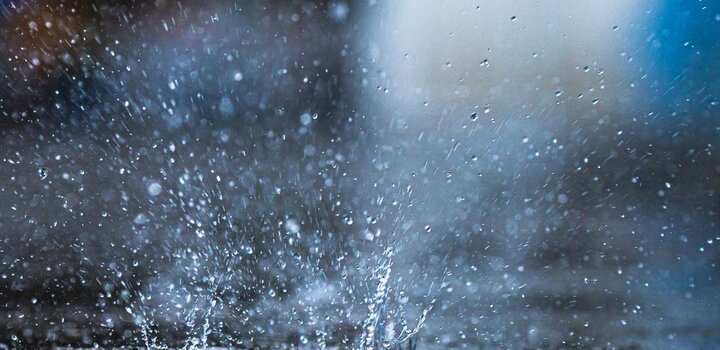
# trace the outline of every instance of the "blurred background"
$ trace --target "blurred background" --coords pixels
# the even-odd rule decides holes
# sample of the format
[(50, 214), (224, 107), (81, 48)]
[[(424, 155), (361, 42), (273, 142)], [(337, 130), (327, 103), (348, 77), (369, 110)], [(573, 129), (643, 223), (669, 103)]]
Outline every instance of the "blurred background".
[(172, 348), (296, 346), (306, 348), (390, 348), (413, 339), (423, 348), (584, 348), (701, 349), (720, 347), (718, 191), (720, 187), (718, 102), (720, 6), (709, 1), (589, 1), (581, 3), (502, 1), (211, 1), (0, 1), (0, 348), (34, 348), (54, 346)]

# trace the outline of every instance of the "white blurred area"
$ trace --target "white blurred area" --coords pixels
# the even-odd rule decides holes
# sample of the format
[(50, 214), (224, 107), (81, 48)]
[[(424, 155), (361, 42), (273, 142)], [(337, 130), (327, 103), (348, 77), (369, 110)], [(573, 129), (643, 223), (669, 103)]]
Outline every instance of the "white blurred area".
[[(380, 2), (367, 18), (368, 34), (363, 36), (369, 57), (364, 59), (368, 71), (362, 112), (372, 116), (377, 143), (383, 146), (375, 161), (385, 185), (392, 186), (391, 182), (412, 184), (416, 206), (406, 210), (405, 221), (423, 220), (418, 226), (451, 224), (468, 212), (455, 200), (463, 198), (506, 211), (509, 217), (526, 210), (522, 198), (543, 186), (543, 193), (557, 196), (555, 183), (547, 183), (550, 175), (564, 170), (551, 168), (583, 159), (590, 150), (568, 149), (562, 146), (583, 145), (587, 136), (616, 133), (618, 126), (630, 120), (628, 110), (635, 108), (635, 84), (642, 76), (634, 65), (637, 40), (630, 33), (645, 25), (653, 4), (619, 1), (549, 2), (531, 1), (412, 1)], [(513, 200), (497, 198), (506, 189), (513, 189)], [(549, 150), (560, 150), (552, 164), (544, 154)]]
[[(640, 7), (638, 2), (612, 1), (452, 1), (407, 0), (377, 4), (382, 7), (370, 20), (368, 37), (377, 80), (368, 84), (388, 92), (379, 94), (371, 89), (371, 97), (388, 111), (398, 111), (409, 127), (434, 126), (445, 115), (477, 112), (499, 120), (519, 115), (541, 119), (553, 113), (552, 122), (557, 112), (611, 108), (621, 96), (617, 93), (631, 82), (623, 78), (623, 67), (632, 57), (633, 52), (625, 35), (646, 9)], [(395, 118), (396, 113), (385, 113), (380, 110), (375, 112)]]

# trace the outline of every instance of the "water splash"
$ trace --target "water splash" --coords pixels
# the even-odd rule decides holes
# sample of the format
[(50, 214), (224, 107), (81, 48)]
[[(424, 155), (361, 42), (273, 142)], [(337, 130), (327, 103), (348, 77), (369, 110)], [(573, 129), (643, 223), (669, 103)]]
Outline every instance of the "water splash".
[[(391, 291), (390, 281), (392, 272), (394, 249), (390, 247), (385, 250), (383, 255), (384, 259), (373, 274), (373, 278), (377, 278), (378, 284), (368, 306), (368, 314), (362, 325), (363, 330), (358, 348), (362, 350), (370, 350), (377, 349), (379, 343), (384, 348), (390, 348), (408, 341), (420, 331), (435, 303), (435, 299), (424, 309), (414, 328), (408, 328), (404, 318), (402, 318), (403, 312), (402, 307), (398, 304), (393, 304), (390, 299)], [(395, 326), (398, 322), (398, 317), (403, 329), (396, 335)]]

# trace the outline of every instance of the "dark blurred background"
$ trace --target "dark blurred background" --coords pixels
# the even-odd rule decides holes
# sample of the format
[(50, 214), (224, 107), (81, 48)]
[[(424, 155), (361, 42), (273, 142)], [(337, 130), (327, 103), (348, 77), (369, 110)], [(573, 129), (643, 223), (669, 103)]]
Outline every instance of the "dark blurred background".
[(0, 1), (0, 348), (35, 348), (56, 345), (202, 348), (209, 345), (251, 347), (290, 344), (306, 348), (393, 347), (412, 335), (423, 348), (586, 348), (708, 349), (720, 347), (718, 195), (720, 169), (717, 155), (720, 6), (708, 1), (593, 1), (573, 4), (512, 1), (462, 1), (440, 4), (430, 1), (223, 1), (206, 3), (170, 1)]

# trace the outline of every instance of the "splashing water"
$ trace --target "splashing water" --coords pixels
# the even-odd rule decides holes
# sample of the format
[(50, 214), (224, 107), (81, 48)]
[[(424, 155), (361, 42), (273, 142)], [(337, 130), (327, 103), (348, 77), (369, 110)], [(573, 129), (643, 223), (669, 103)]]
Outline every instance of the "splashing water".
[(408, 328), (404, 319), (400, 320), (402, 325), (402, 330), (396, 336), (395, 327), (397, 320), (393, 317), (402, 314), (402, 308), (398, 305), (391, 305), (389, 296), (391, 292), (391, 287), (389, 284), (392, 272), (394, 249), (390, 247), (385, 250), (383, 255), (384, 259), (373, 274), (373, 278), (377, 278), (378, 284), (372, 297), (368, 305), (368, 314), (363, 323), (363, 330), (358, 348), (362, 350), (372, 350), (377, 348), (379, 343), (384, 348), (389, 348), (405, 342), (414, 336), (419, 332), (426, 320), (436, 301), (434, 298), (427, 307), (423, 311), (416, 325), (411, 329)]

